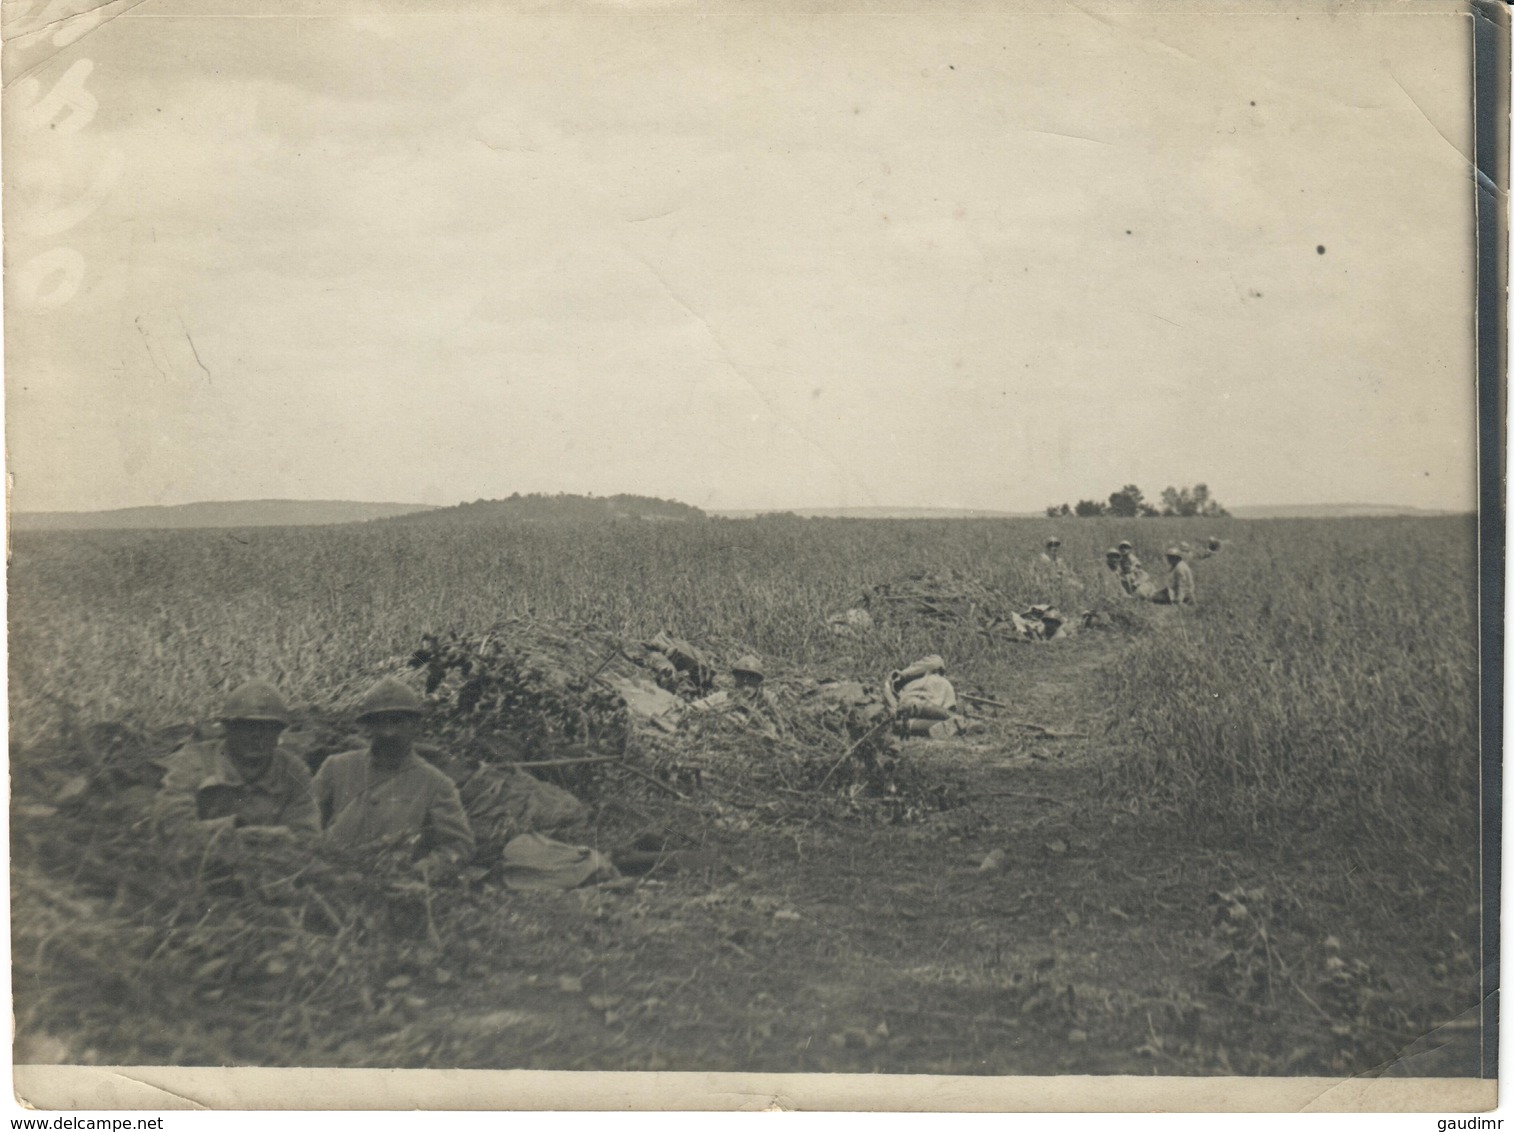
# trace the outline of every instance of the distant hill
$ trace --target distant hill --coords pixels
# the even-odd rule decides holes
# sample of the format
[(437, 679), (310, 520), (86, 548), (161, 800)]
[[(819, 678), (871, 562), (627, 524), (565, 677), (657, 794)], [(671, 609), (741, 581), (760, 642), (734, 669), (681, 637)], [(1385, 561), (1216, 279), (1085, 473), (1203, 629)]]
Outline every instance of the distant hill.
[(426, 505), (340, 501), (255, 500), (195, 503), (89, 512), (14, 512), (10, 519), (13, 531), (212, 528), (227, 527), (294, 526), (350, 523), (386, 518), (433, 510)]
[(1229, 508), (1233, 517), (1243, 519), (1286, 518), (1336, 518), (1347, 517), (1440, 516), (1456, 514), (1461, 512), (1427, 509), (1385, 504), (1310, 504), (1306, 505), (1272, 505), (1238, 506)]
[(400, 523), (475, 525), (518, 522), (552, 523), (569, 522), (608, 522), (632, 520), (674, 522), (700, 521), (708, 518), (701, 509), (676, 501), (631, 495), (599, 496), (516, 494), (506, 499), (484, 500), (397, 517), (389, 521)]
[(943, 519), (1024, 518), (1040, 516), (1041, 512), (1014, 512), (991, 510), (955, 508), (873, 506), (841, 508), (808, 508), (777, 511), (769, 510), (724, 510), (712, 512), (716, 516), (735, 519), (749, 519), (764, 516), (789, 515), (804, 518), (912, 519)]

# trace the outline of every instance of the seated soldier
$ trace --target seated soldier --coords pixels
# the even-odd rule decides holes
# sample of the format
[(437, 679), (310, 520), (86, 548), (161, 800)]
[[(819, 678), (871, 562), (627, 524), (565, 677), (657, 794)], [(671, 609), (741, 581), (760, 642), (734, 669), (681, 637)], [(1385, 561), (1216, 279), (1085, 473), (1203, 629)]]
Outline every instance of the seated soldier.
[(1135, 554), (1131, 542), (1123, 541), (1118, 544), (1121, 567), (1121, 581), (1127, 593), (1142, 598), (1152, 598), (1156, 592), (1156, 587), (1143, 567), (1141, 561)]
[(1032, 575), (1040, 584), (1073, 591), (1080, 591), (1083, 587), (1082, 583), (1064, 561), (1060, 557), (1062, 544), (1060, 538), (1052, 537), (1045, 541), (1044, 550), (1031, 561)]
[(380, 679), (360, 704), (357, 719), (371, 739), (369, 747), (331, 756), (321, 766), (314, 779), (314, 791), (326, 839), (336, 849), (355, 849), (416, 838), (417, 870), (428, 877), (445, 875), (474, 855), (474, 837), (455, 785), (445, 773), (414, 752), (424, 708), (418, 695), (394, 677)]
[(1169, 548), (1165, 553), (1170, 569), (1169, 579), (1167, 587), (1157, 592), (1151, 599), (1154, 603), (1176, 605), (1196, 605), (1193, 571), (1184, 559), (1185, 555), (1181, 547), (1175, 546)]
[(1120, 551), (1116, 548), (1109, 548), (1105, 553), (1105, 562), (1106, 572), (1103, 577), (1104, 589), (1110, 597), (1124, 597), (1129, 595), (1129, 591), (1125, 588)]
[(277, 689), (264, 681), (251, 681), (235, 689), (227, 698), (220, 719), (224, 738), (187, 745), (164, 760), (165, 774), (155, 808), (158, 826), (170, 832), (197, 829), (209, 832), (225, 828), (278, 829), (311, 834), (318, 832), (319, 824), (308, 769), (299, 757), (277, 745), (288, 722), (288, 710)]

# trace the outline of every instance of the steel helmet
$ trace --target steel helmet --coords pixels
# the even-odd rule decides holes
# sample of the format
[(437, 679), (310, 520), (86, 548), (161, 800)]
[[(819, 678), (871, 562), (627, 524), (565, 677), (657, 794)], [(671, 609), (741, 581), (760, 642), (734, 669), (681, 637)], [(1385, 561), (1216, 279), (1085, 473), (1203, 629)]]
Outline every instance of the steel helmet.
[(1132, 549), (1132, 544), (1127, 541), (1121, 541), (1118, 545), (1118, 549), (1122, 552)]
[(282, 696), (272, 684), (262, 680), (251, 680), (237, 687), (227, 696), (220, 717), (221, 721), (275, 722), (287, 726), (289, 722), (288, 708)]
[(1061, 546), (1061, 540), (1056, 537), (1046, 539), (1045, 546), (1049, 548)]
[(1183, 559), (1185, 557), (1185, 553), (1181, 547), (1177, 546), (1168, 547), (1165, 553), (1166, 557)]
[(390, 675), (381, 679), (371, 687), (358, 705), (357, 721), (361, 721), (370, 716), (383, 713), (408, 713), (418, 716), (424, 714), (424, 705), (420, 696), (404, 683)]
[(733, 674), (754, 676), (760, 680), (765, 676), (760, 659), (755, 654), (746, 654), (737, 660), (732, 666), (731, 670)]
[(1117, 548), (1108, 548), (1105, 553), (1105, 558), (1112, 558), (1121, 556), (1121, 551)]

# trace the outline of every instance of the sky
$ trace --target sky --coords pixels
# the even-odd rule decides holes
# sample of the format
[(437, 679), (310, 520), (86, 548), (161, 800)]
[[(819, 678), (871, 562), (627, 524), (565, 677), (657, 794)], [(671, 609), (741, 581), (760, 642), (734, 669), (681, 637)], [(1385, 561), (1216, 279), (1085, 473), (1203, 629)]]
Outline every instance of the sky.
[(863, 13), (838, 5), (624, 2), (565, 5), (329, 3), (115, 2), (96, 26), (66, 21), (6, 45), (6, 427), (14, 510), (85, 510), (223, 499), (343, 499), (444, 504), (530, 492), (662, 495), (709, 509), (892, 506), (1033, 510), (1138, 484), (1148, 493), (1203, 481), (1225, 505), (1360, 502), (1471, 510), (1475, 501), (1472, 211), (1466, 20), (1455, 4), (1332, 12), (1321, 6), (1218, 7), (911, 5)]

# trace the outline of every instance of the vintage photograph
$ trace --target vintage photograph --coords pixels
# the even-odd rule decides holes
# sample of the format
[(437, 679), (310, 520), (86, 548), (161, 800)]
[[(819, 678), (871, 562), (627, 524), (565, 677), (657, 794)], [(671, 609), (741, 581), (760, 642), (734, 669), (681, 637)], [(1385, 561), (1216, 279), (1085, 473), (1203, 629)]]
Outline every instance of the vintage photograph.
[(1488, 599), (1489, 500), (1479, 500), (1479, 374), (1488, 213), (1506, 208), (1479, 142), (1479, 43), (1504, 59), (1498, 22), (1470, 3), (1076, 4), (402, 0), (7, 0), (3, 20), (11, 937), (17, 1090), (25, 1067), (449, 1069), (986, 1078), (1468, 1079), (1496, 1076), (1497, 786), (1483, 775), (1484, 648), (1502, 645)]

